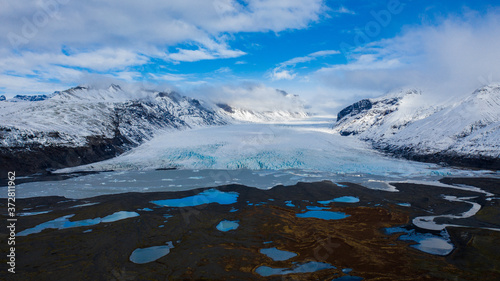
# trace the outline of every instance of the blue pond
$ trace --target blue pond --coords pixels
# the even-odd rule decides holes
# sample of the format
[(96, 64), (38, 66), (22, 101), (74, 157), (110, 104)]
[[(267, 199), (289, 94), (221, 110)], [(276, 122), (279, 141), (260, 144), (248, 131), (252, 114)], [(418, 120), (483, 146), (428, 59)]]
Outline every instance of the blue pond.
[(291, 202), (293, 201), (285, 201), (286, 204), (285, 205), (289, 207), (295, 207), (295, 205)]
[(227, 232), (228, 231), (237, 229), (239, 226), (238, 221), (231, 221), (223, 220), (225, 221), (221, 221), (216, 227), (219, 231)]
[(429, 233), (419, 233), (412, 229), (410, 230), (400, 227), (394, 227), (392, 228), (386, 228), (385, 231), (387, 234), (400, 233), (406, 233), (399, 237), (399, 240), (408, 241), (414, 241), (419, 243), (415, 245), (411, 245), (411, 247), (430, 254), (437, 255), (447, 255), (453, 251), (454, 247), (450, 240), (446, 230), (441, 231), (441, 236), (437, 236)]
[(167, 245), (160, 246), (156, 246), (145, 248), (139, 248), (133, 251), (129, 259), (133, 262), (137, 264), (143, 264), (151, 262), (156, 260), (170, 253), (170, 249), (174, 248), (172, 242), (168, 242)]
[(269, 257), (275, 261), (282, 261), (287, 260), (293, 257), (297, 256), (297, 254), (292, 252), (280, 250), (275, 247), (271, 248), (261, 249), (260, 252), (261, 253)]
[(336, 198), (326, 201), (318, 201), (319, 205), (320, 204), (326, 205), (334, 202), (345, 203), (357, 203), (360, 201), (359, 198), (351, 196), (343, 196), (341, 197)]
[(169, 199), (153, 201), (150, 202), (160, 206), (171, 207), (190, 207), (197, 206), (205, 204), (213, 203), (217, 203), (223, 205), (227, 205), (231, 204), (236, 203), (239, 195), (237, 192), (222, 192), (218, 190), (214, 189), (210, 189), (202, 192), (196, 195), (183, 198), (173, 199)]
[(256, 269), (256, 273), (264, 277), (275, 275), (284, 275), (294, 273), (307, 273), (314, 272), (326, 269), (335, 269), (337, 268), (329, 264), (319, 262), (311, 261), (306, 263), (298, 265), (294, 263), (295, 267), (291, 269), (289, 268), (274, 268), (266, 266), (261, 266)]
[(128, 218), (139, 216), (139, 214), (135, 212), (120, 211), (108, 216), (103, 218), (99, 218), (89, 219), (77, 221), (69, 221), (69, 218), (73, 217), (74, 214), (61, 217), (38, 225), (32, 228), (17, 233), (18, 236), (26, 236), (31, 234), (38, 233), (46, 229), (61, 229), (77, 227), (86, 226), (90, 226), (98, 224), (102, 222), (112, 222)]
[(326, 220), (334, 220), (343, 219), (348, 217), (350, 216), (346, 214), (341, 212), (323, 211), (310, 211), (301, 214), (297, 214), (296, 216), (302, 218), (316, 218)]

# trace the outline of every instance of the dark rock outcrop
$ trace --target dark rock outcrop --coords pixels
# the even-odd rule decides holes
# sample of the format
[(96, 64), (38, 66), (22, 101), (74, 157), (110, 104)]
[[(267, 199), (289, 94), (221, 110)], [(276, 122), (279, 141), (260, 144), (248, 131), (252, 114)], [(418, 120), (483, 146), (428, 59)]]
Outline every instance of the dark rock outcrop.
[(401, 158), (414, 161), (439, 164), (443, 166), (451, 166), (465, 168), (500, 170), (500, 158), (477, 155), (462, 155), (449, 151), (438, 152), (436, 153), (425, 154), (418, 151), (413, 147), (405, 146), (398, 146), (382, 143), (372, 142), (372, 147), (395, 157)]
[(364, 110), (368, 110), (372, 108), (372, 102), (368, 99), (363, 99), (345, 108), (338, 113), (337, 117), (337, 121), (341, 120), (343, 117), (350, 114), (353, 115), (359, 114), (360, 112)]
[(6, 178), (9, 171), (15, 171), (17, 176), (23, 176), (38, 173), (46, 174), (53, 170), (68, 167), (83, 165), (112, 158), (135, 146), (135, 145), (117, 131), (116, 137), (108, 138), (101, 136), (96, 136), (88, 137), (87, 145), (74, 147), (70, 146), (54, 145), (31, 145), (19, 147), (0, 148), (0, 178)]
[(41, 101), (49, 99), (52, 96), (48, 95), (17, 95), (8, 101), (15, 102), (16, 102), (31, 101), (29, 102)]

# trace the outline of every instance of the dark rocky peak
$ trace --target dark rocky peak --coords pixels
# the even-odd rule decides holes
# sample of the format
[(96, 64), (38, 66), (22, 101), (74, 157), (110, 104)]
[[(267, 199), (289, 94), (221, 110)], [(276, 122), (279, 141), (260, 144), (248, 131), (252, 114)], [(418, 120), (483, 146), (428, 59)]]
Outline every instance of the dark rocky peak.
[(82, 90), (86, 90), (90, 89), (90, 86), (84, 85), (79, 85), (77, 86), (69, 89), (66, 91), (73, 91)]
[(294, 95), (290, 94), (283, 90), (277, 89), (276, 90), (276, 91), (286, 97), (298, 98), (299, 97), (298, 95)]
[(110, 90), (121, 91), (122, 91), (122, 89), (119, 85), (115, 84), (111, 84), (109, 87)]
[(220, 108), (229, 113), (233, 113), (235, 112), (232, 107), (227, 104), (223, 103), (217, 103), (216, 105)]
[(177, 92), (175, 91), (171, 91), (169, 92), (159, 92), (157, 95), (157, 97), (164, 98), (168, 98), (172, 100), (173, 101), (178, 103), (178, 102), (184, 97)]
[(372, 108), (372, 102), (368, 99), (364, 99), (362, 100), (357, 102), (345, 108), (338, 113), (337, 118), (337, 122), (339, 121), (344, 117), (348, 115), (355, 115), (365, 110), (368, 110)]
[(30, 102), (43, 101), (48, 99), (52, 96), (48, 95), (17, 95), (8, 101), (13, 102), (23, 102), (25, 101)]
[(0, 95), (0, 101), (5, 101), (6, 99), (7, 98), (3, 95)]

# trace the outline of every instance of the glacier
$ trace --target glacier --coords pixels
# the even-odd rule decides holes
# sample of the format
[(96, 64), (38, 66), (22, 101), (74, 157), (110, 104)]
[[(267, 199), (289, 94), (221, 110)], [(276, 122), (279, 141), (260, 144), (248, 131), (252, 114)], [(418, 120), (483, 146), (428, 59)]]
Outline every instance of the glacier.
[[(29, 182), (17, 185), (19, 197), (47, 196), (56, 195), (71, 198), (86, 198), (99, 195), (132, 192), (180, 191), (230, 184), (240, 184), (268, 190), (276, 185), (293, 185), (299, 182), (314, 182), (326, 180), (338, 183), (349, 182), (360, 184), (368, 188), (396, 192), (397, 190), (390, 182), (414, 182), (433, 184), (444, 176), (498, 176), (489, 171), (455, 169), (434, 164), (397, 159), (372, 149), (371, 145), (353, 136), (347, 137), (339, 136), (331, 126), (334, 117), (322, 117), (318, 116), (277, 123), (246, 123), (223, 126), (177, 131), (160, 134), (139, 146), (115, 158), (86, 165), (61, 169), (54, 172), (60, 174), (87, 171), (99, 172), (60, 181)], [(166, 170), (175, 166), (176, 170)]]
[(226, 169), (275, 170), (302, 169), (340, 173), (357, 173), (385, 175), (389, 173), (403, 175), (415, 174), (430, 168), (438, 168), (438, 166), (391, 158), (371, 149), (370, 145), (355, 138), (345, 138), (335, 134), (334, 130), (329, 127), (333, 119), (326, 117), (313, 117), (278, 123), (256, 123), (234, 124), (218, 127), (202, 128), (164, 133), (156, 136), (149, 141), (115, 158), (92, 164), (58, 170), (56, 173), (68, 173), (85, 171), (132, 170), (147, 170), (173, 168), (186, 169)]

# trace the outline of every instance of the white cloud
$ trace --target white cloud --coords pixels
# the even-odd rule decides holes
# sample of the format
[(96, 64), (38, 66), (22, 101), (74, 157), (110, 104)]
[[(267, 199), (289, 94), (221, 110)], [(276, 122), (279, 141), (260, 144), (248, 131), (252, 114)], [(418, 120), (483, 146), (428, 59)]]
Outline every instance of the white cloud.
[(311, 76), (332, 88), (345, 92), (368, 91), (377, 91), (381, 93), (403, 87), (414, 87), (422, 89), (429, 94), (429, 98), (443, 99), (453, 96), (469, 94), (483, 83), (491, 82), (500, 80), (500, 36), (500, 10), (492, 10), (485, 14), (471, 12), (459, 17), (450, 17), (435, 25), (426, 25), (404, 29), (403, 33), (396, 37), (379, 41), (353, 50), (352, 61), (346, 64), (322, 68)]
[[(82, 68), (92, 72), (109, 72), (117, 77), (135, 77), (128, 68), (143, 65), (149, 58), (182, 62), (242, 57), (246, 52), (231, 47), (231, 34), (242, 32), (280, 32), (285, 30), (306, 28), (313, 22), (317, 21), (326, 8), (322, 0), (303, 1), (299, 0), (280, 1), (268, 0), (250, 0), (243, 2), (232, 0), (172, 0), (166, 1), (154, 0), (146, 1), (124, 0), (97, 1), (41, 0), (39, 1), (7, 1), (0, 11), (1, 24), (0, 33), (5, 35), (0, 38), (0, 53), (2, 57), (0, 64), (0, 74), (8, 76), (15, 72), (19, 75), (37, 75), (41, 72), (46, 74), (32, 79), (43, 81), (43, 77), (55, 74), (49, 79), (60, 79), (62, 83), (77, 83), (77, 80), (65, 80), (56, 75), (62, 70), (57, 68)], [(16, 92), (24, 88), (9, 88), (6, 92)], [(69, 51), (69, 56), (64, 55), (61, 50)], [(178, 47), (172, 52), (168, 51), (173, 47)], [(86, 70), (77, 70), (84, 75)]]
[(191, 62), (195, 61), (204, 60), (210, 60), (224, 58), (233, 58), (241, 56), (246, 53), (238, 50), (220, 49), (216, 51), (211, 51), (204, 49), (190, 50), (182, 49), (178, 49), (178, 52), (167, 55), (168, 58), (175, 61)]
[(334, 10), (335, 13), (342, 14), (347, 14), (353, 15), (357, 14), (353, 11), (343, 6), (341, 6), (336, 10)]
[[(139, 49), (144, 52), (189, 41), (197, 43), (207, 49), (214, 49), (209, 45), (222, 43), (217, 40), (223, 33), (279, 31), (304, 28), (310, 23), (319, 19), (319, 14), (324, 11), (323, 0), (313, 0), (305, 2), (300, 0), (279, 1), (265, 0), (249, 0), (245, 6), (234, 0), (219, 0), (209, 1), (203, 0), (135, 1), (131, 0), (89, 1), (47, 0), (45, 1), (17, 1), (1, 9), (0, 14), (2, 21), (0, 33), (16, 35), (23, 39), (20, 48), (43, 48), (58, 50), (65, 44), (76, 48), (100, 47), (104, 46)], [(7, 35), (0, 38), (0, 45), (15, 47)], [(56, 3), (51, 6), (43, 3)]]
[(291, 72), (287, 70), (281, 70), (275, 69), (270, 76), (272, 80), (291, 80), (295, 78), (296, 74)]
[(259, 83), (251, 82), (245, 82), (226, 85), (204, 85), (194, 89), (187, 94), (217, 103), (226, 103), (237, 108), (260, 111), (287, 110), (297, 110), (303, 103), (303, 101), (297, 98), (291, 98), (284, 95), (273, 87), (269, 87)]
[(297, 57), (284, 62), (280, 64), (280, 67), (288, 66), (292, 66), (297, 64), (300, 63), (308, 62), (316, 59), (319, 57), (329, 56), (331, 55), (340, 54), (340, 52), (336, 50), (321, 50), (323, 51), (318, 51), (307, 55), (303, 57)]
[(317, 51), (302, 57), (296, 57), (281, 63), (276, 67), (272, 71), (268, 76), (273, 80), (291, 80), (296, 77), (296, 73), (293, 73), (292, 70), (287, 70), (286, 68), (295, 66), (300, 63), (304, 63), (315, 60), (320, 57), (330, 56), (331, 55), (340, 54), (340, 52), (336, 50), (324, 50), (320, 51)]

